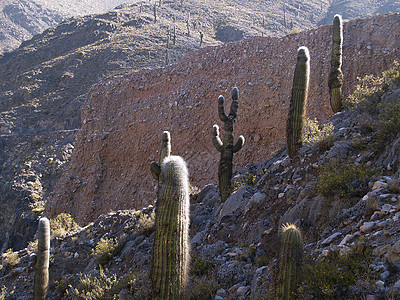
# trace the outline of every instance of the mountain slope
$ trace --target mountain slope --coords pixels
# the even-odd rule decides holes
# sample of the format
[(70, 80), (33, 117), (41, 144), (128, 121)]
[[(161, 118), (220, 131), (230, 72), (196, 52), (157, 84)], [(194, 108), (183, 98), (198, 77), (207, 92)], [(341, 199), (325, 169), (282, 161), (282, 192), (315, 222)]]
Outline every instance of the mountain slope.
[[(69, 161), (75, 135), (81, 124), (80, 112), (81, 106), (91, 85), (110, 75), (130, 73), (145, 68), (161, 67), (166, 64), (166, 54), (167, 42), (169, 63), (177, 62), (184, 54), (200, 47), (200, 31), (204, 34), (202, 46), (219, 45), (228, 40), (236, 40), (253, 35), (271, 34), (282, 35), (291, 30), (283, 24), (278, 4), (258, 7), (253, 1), (236, 5), (233, 1), (211, 4), (207, 1), (185, 1), (183, 7), (172, 1), (165, 1), (157, 8), (157, 19), (154, 23), (154, 4), (148, 2), (121, 6), (116, 10), (91, 16), (71, 18), (23, 43), (17, 50), (0, 56), (0, 143), (1, 182), (0, 205), (4, 213), (0, 213), (0, 223), (5, 225), (0, 227), (0, 252), (10, 248), (19, 249), (27, 240), (20, 234), (25, 231), (28, 237), (33, 231), (23, 229), (35, 224), (36, 218), (42, 211), (47, 198)], [(307, 28), (314, 25), (309, 19), (310, 12), (320, 9), (314, 6), (306, 6), (298, 21), (299, 28)], [(270, 14), (273, 18), (262, 21), (263, 13)], [(296, 14), (297, 9), (287, 13), (287, 18)], [(176, 33), (175, 44), (173, 31), (174, 25)], [(189, 15), (189, 34), (187, 24)]]
[[(259, 161), (284, 145), (287, 113), (297, 48), (304, 45), (309, 48), (311, 59), (311, 75), (307, 115), (325, 123), (331, 114), (327, 84), (330, 66), (331, 40), (331, 26), (324, 26), (317, 29), (281, 38), (268, 38), (256, 37), (239, 42), (216, 47), (209, 47), (187, 54), (179, 63), (160, 69), (146, 70), (124, 76), (111, 77), (104, 80), (92, 89), (82, 108), (82, 119), (84, 124), (78, 135), (71, 163), (59, 183), (47, 207), (53, 216), (62, 212), (69, 212), (82, 224), (95, 219), (100, 214), (112, 210), (143, 207), (153, 202), (156, 185), (149, 172), (150, 161), (157, 160), (163, 130), (171, 131), (172, 152), (188, 160), (191, 183), (199, 188), (207, 183), (215, 181), (219, 156), (211, 141), (211, 131), (213, 124), (219, 124), (217, 116), (217, 98), (222, 93), (228, 100), (231, 88), (237, 86), (240, 92), (238, 120), (235, 125), (235, 136), (244, 135), (246, 142), (242, 150), (236, 154), (234, 159), (236, 168), (243, 168), (251, 161)], [(345, 77), (344, 94), (355, 87), (358, 78), (371, 73), (379, 73), (389, 67), (399, 54), (400, 14), (394, 14), (346, 22), (344, 27), (343, 72)]]
[(70, 1), (26, 0), (5, 0), (0, 5), (0, 22), (1, 26), (0, 33), (0, 53), (10, 51), (18, 47), (22, 41), (28, 40), (37, 34), (41, 33), (46, 29), (54, 26), (58, 24), (62, 21), (72, 16), (84, 15), (109, 10), (125, 2), (121, 0), (105, 1), (95, 1), (91, 0), (79, 1), (74, 0)]

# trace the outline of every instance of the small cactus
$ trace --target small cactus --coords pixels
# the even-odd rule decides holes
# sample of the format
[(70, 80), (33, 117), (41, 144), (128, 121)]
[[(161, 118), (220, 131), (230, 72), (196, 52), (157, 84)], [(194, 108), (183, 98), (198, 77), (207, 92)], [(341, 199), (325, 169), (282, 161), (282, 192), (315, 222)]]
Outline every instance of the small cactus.
[(293, 159), (296, 155), (298, 150), (302, 145), (302, 137), (305, 120), (307, 98), (308, 94), (309, 76), (310, 71), (309, 52), (306, 47), (300, 47), (298, 50), (297, 63), (295, 68), (294, 75), (291, 98), (288, 116), (286, 132), (287, 134), (287, 141), (289, 157)]
[(162, 183), (159, 189), (158, 198), (156, 206), (156, 224), (155, 239), (153, 249), (153, 261), (152, 265), (151, 278), (153, 286), (153, 299), (184, 299), (188, 274), (189, 254), (189, 242), (188, 238), (189, 226), (189, 192), (188, 173), (186, 164), (182, 158), (178, 156), (169, 156), (163, 162), (161, 169), (161, 173)]
[(282, 226), (281, 247), (277, 278), (276, 295), (276, 299), (282, 299), (287, 300), (296, 299), (297, 290), (300, 281), (302, 257), (302, 238), (300, 230), (294, 224), (287, 224)]
[(49, 277), (49, 262), (50, 240), (50, 227), (49, 220), (44, 217), (39, 220), (38, 233), (38, 249), (36, 257), (34, 260), (35, 264), (34, 287), (34, 300), (42, 300), (46, 299)]
[(342, 61), (342, 41), (343, 37), (342, 20), (341, 16), (337, 14), (334, 16), (333, 27), (333, 43), (331, 63), (331, 69), (328, 82), (330, 97), (330, 102), (332, 109), (334, 113), (338, 112), (342, 110), (342, 94), (343, 74), (341, 69)]
[(233, 145), (234, 137), (233, 132), (238, 110), (238, 102), (239, 92), (236, 87), (232, 89), (232, 103), (230, 108), (230, 112), (228, 116), (225, 113), (224, 104), (225, 98), (221, 95), (218, 99), (218, 111), (220, 120), (224, 123), (225, 134), (222, 142), (219, 135), (219, 129), (218, 125), (213, 125), (212, 140), (215, 147), (221, 154), (218, 172), (220, 194), (223, 202), (230, 196), (232, 189), (231, 185), (233, 161), (233, 154), (239, 151), (242, 147), (245, 141), (243, 135), (239, 136), (238, 140), (235, 145)]

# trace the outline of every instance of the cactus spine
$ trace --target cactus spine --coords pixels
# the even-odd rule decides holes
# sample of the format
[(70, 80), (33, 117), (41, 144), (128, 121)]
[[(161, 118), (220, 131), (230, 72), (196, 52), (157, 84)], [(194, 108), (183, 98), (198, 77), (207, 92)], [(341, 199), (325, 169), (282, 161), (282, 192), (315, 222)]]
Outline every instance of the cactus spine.
[(338, 112), (342, 110), (342, 94), (343, 74), (341, 69), (342, 61), (342, 41), (343, 37), (342, 20), (341, 16), (337, 14), (334, 16), (333, 27), (333, 43), (331, 63), (331, 69), (328, 82), (330, 97), (330, 102), (332, 109), (334, 113)]
[(159, 181), (159, 186), (160, 186), (162, 182), (161, 173), (161, 168), (160, 166), (165, 158), (169, 157), (171, 153), (171, 149), (170, 134), (168, 131), (164, 131), (162, 135), (162, 144), (160, 154), (160, 163), (155, 162), (151, 162), (151, 166), (150, 164), (152, 176), (157, 180)]
[(50, 240), (50, 227), (49, 220), (44, 217), (39, 220), (38, 233), (38, 250), (36, 259), (34, 281), (34, 300), (39, 300), (46, 299), (47, 290), (48, 286), (49, 274), (49, 262)]
[(281, 248), (279, 259), (279, 273), (277, 274), (277, 278), (276, 299), (282, 299), (287, 300), (296, 298), (297, 291), (300, 280), (302, 257), (302, 238), (301, 233), (295, 225), (291, 224), (282, 225)]
[(238, 102), (239, 92), (236, 87), (232, 89), (232, 100), (229, 116), (225, 114), (224, 104), (225, 98), (221, 95), (218, 99), (218, 111), (220, 120), (224, 123), (224, 132), (223, 143), (221, 140), (219, 134), (219, 129), (218, 125), (213, 125), (212, 140), (215, 147), (221, 154), (218, 172), (220, 193), (222, 201), (224, 201), (228, 198), (232, 191), (231, 184), (233, 161), (233, 154), (239, 151), (242, 147), (245, 141), (242, 135), (239, 137), (235, 145), (233, 145), (234, 137), (233, 132), (238, 110)]
[(170, 156), (163, 161), (161, 168), (161, 173), (162, 183), (159, 189), (158, 198), (156, 206), (156, 226), (155, 239), (153, 249), (153, 261), (151, 274), (151, 278), (153, 286), (153, 299), (184, 299), (188, 272), (189, 256), (189, 243), (188, 239), (189, 223), (189, 188), (187, 167), (183, 159), (178, 156)]
[(309, 59), (309, 50), (305, 47), (300, 47), (298, 50), (297, 63), (295, 68), (294, 75), (291, 98), (288, 116), (286, 132), (287, 134), (287, 140), (289, 157), (293, 159), (296, 155), (298, 150), (302, 145), (302, 134), (305, 121), (306, 107), (308, 93), (309, 77), (310, 68)]

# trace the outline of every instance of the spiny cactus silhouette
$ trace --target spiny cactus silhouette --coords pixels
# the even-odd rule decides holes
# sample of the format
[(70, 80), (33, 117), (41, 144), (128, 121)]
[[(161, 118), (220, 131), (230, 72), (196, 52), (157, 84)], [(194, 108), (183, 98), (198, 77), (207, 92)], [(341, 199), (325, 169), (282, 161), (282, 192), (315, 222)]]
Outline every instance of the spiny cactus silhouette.
[(188, 272), (189, 258), (189, 243), (188, 239), (189, 223), (189, 192), (188, 173), (185, 161), (180, 156), (169, 156), (163, 162), (161, 169), (161, 173), (162, 183), (159, 189), (158, 197), (156, 207), (156, 224), (155, 239), (153, 249), (153, 261), (151, 274), (151, 278), (153, 286), (153, 299), (184, 299), (185, 295)]
[(50, 240), (50, 227), (49, 220), (44, 217), (39, 220), (38, 233), (37, 231), (38, 239), (38, 249), (37, 253), (35, 266), (34, 285), (34, 300), (42, 300), (46, 299), (49, 277), (49, 262)]
[(342, 36), (343, 38), (342, 20), (341, 16), (337, 14), (334, 16), (333, 25), (333, 43), (331, 63), (331, 69), (328, 82), (330, 97), (330, 102), (332, 109), (334, 113), (338, 112), (342, 110), (342, 94), (343, 74), (341, 69), (342, 63)]
[(294, 224), (287, 224), (282, 226), (281, 249), (279, 259), (279, 264), (277, 278), (276, 295), (276, 299), (283, 300), (296, 299), (297, 290), (300, 281), (302, 257), (302, 238), (300, 230)]
[(161, 172), (161, 168), (160, 166), (166, 157), (169, 157), (171, 153), (171, 149), (170, 134), (168, 131), (164, 131), (162, 135), (162, 144), (160, 154), (160, 161), (158, 165), (158, 163), (153, 161), (150, 166), (152, 175), (155, 179), (159, 181), (159, 186), (161, 185), (162, 179), (160, 176)]
[(291, 98), (288, 116), (286, 132), (287, 134), (287, 141), (289, 157), (294, 158), (302, 144), (302, 136), (305, 119), (309, 80), (310, 65), (309, 58), (309, 50), (305, 47), (298, 48), (297, 63), (295, 68), (294, 75)]
[(225, 98), (221, 95), (218, 99), (218, 111), (220, 120), (224, 123), (224, 132), (223, 143), (221, 140), (219, 134), (219, 129), (218, 125), (213, 125), (212, 140), (215, 147), (221, 154), (218, 172), (219, 184), (219, 188), (222, 201), (225, 201), (230, 195), (232, 191), (231, 183), (233, 163), (233, 154), (239, 151), (242, 147), (245, 141), (242, 135), (239, 137), (235, 145), (233, 145), (234, 137), (233, 130), (234, 132), (234, 125), (237, 116), (238, 106), (239, 91), (235, 86), (232, 90), (232, 100), (229, 116), (225, 114), (224, 104)]

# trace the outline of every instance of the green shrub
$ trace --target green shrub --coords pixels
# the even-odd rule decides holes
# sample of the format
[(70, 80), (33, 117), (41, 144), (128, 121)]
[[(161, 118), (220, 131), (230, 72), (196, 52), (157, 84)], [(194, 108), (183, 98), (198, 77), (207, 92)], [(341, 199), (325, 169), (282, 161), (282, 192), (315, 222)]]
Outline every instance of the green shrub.
[(92, 255), (94, 256), (96, 261), (99, 265), (103, 265), (109, 262), (112, 257), (114, 252), (118, 246), (118, 243), (116, 239), (110, 239), (106, 237), (107, 238), (101, 238), (100, 240), (92, 251)]
[(155, 230), (155, 209), (154, 209), (148, 213), (141, 210), (135, 212), (134, 220), (134, 224), (131, 229), (135, 232), (140, 235), (150, 236)]
[(304, 131), (303, 136), (303, 144), (317, 145), (319, 151), (323, 152), (329, 149), (333, 146), (334, 142), (334, 138), (333, 133), (334, 128), (332, 124), (320, 125), (316, 118), (312, 119), (306, 118)]
[(257, 175), (253, 173), (249, 172), (247, 172), (239, 176), (238, 178), (234, 178), (234, 180), (232, 180), (232, 192), (236, 191), (237, 190), (241, 187), (245, 185), (248, 185), (254, 187), (261, 178), (266, 172), (266, 170), (263, 170), (260, 175)]
[(382, 143), (395, 137), (400, 131), (400, 103), (388, 103), (384, 105), (382, 104), (378, 105), (380, 112), (378, 116), (378, 119), (373, 126), (375, 133), (375, 137), (377, 141)]
[(373, 261), (372, 248), (363, 244), (359, 244), (350, 249), (347, 254), (341, 255), (339, 250), (330, 251), (326, 257), (319, 258), (316, 262), (311, 262), (305, 263), (303, 270), (303, 282), (299, 290), (302, 299), (309, 299), (310, 297), (314, 299), (349, 299), (348, 291), (349, 287), (365, 283), (369, 284), (374, 279), (374, 275), (368, 267)]
[(334, 195), (346, 196), (354, 196), (365, 193), (368, 187), (367, 180), (376, 172), (372, 169), (364, 164), (357, 164), (351, 161), (333, 160), (323, 165), (320, 171), (318, 179), (316, 183), (316, 192), (317, 192), (327, 197)]
[(355, 88), (352, 94), (348, 96), (344, 103), (345, 107), (350, 108), (357, 106), (361, 104), (363, 109), (374, 109), (375, 104), (379, 102), (383, 94), (391, 90), (398, 88), (400, 84), (400, 64), (394, 60), (393, 67), (383, 72), (380, 76), (376, 76), (372, 74), (367, 75), (363, 78), (357, 77), (358, 83)]
[(107, 270), (105, 271), (100, 267), (100, 272), (95, 275), (80, 275), (78, 283), (75, 288), (70, 284), (65, 292), (71, 299), (100, 300), (119, 299), (119, 294), (123, 288), (125, 289), (132, 295), (133, 299), (145, 299), (145, 296), (143, 292), (138, 286), (138, 281), (135, 275), (130, 274), (122, 278), (118, 279), (115, 274), (110, 274)]
[(215, 267), (215, 263), (214, 263), (211, 261), (206, 259), (202, 259), (200, 256), (196, 256), (191, 260), (190, 267), (190, 273), (191, 275), (200, 276), (207, 274), (209, 271)]
[(191, 300), (203, 300), (214, 299), (217, 290), (221, 288), (221, 286), (215, 278), (209, 274), (207, 275), (203, 275), (202, 277), (198, 278), (197, 277), (192, 279), (190, 285), (188, 289), (188, 298)]
[(8, 297), (11, 297), (14, 293), (14, 291), (15, 287), (14, 287), (10, 290), (6, 289), (8, 288), (4, 286), (2, 288), (1, 286), (0, 293), (0, 300), (5, 300), (10, 298)]
[(0, 266), (0, 270), (3, 268), (8, 266), (12, 268), (13, 267), (17, 265), (20, 261), (21, 260), (18, 256), (18, 252), (13, 252), (13, 250), (12, 249), (8, 249), (5, 253), (2, 254), (2, 262)]
[(51, 238), (62, 236), (68, 233), (75, 231), (79, 229), (79, 225), (75, 222), (70, 214), (64, 213), (60, 213), (55, 219), (51, 219), (50, 221), (51, 231)]

